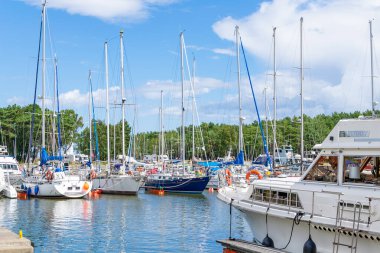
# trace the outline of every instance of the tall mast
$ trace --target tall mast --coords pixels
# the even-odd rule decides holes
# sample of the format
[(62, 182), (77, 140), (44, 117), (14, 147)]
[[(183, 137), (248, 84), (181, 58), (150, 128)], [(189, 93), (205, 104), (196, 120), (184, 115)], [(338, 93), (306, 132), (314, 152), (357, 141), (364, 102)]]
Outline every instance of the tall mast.
[(125, 163), (125, 122), (124, 124), (125, 118), (125, 105), (126, 99), (124, 96), (124, 57), (123, 38), (123, 30), (121, 30), (120, 33), (120, 53), (121, 73), (121, 86), (122, 106), (122, 164), (124, 169)]
[(53, 103), (52, 120), (52, 154), (55, 155), (55, 120), (56, 114), (55, 110), (56, 98), (57, 80), (57, 60), (55, 56), (54, 61), (54, 84), (53, 99)]
[(92, 162), (92, 109), (91, 92), (91, 70), (89, 70), (89, 78), (88, 76), (89, 84), (89, 94), (88, 101), (89, 119), (89, 161)]
[(371, 72), (371, 90), (372, 114), (373, 118), (375, 115), (375, 109), (374, 92), (374, 81), (373, 64), (373, 42), (372, 25), (372, 20), (369, 20), (370, 30), (370, 48)]
[(266, 129), (266, 133), (267, 143), (269, 143), (269, 136), (268, 132), (269, 134), (268, 125), (268, 106), (267, 95), (267, 91), (268, 87), (265, 87), (264, 90), (265, 107), (265, 113)]
[(160, 137), (159, 146), (160, 150), (159, 154), (162, 161), (162, 156), (164, 153), (164, 140), (163, 123), (163, 90), (161, 90), (161, 98), (160, 115)]
[[(195, 111), (195, 98), (193, 94), (192, 105), (192, 160), (196, 159), (195, 158), (195, 127), (194, 123)], [(195, 81), (195, 57), (193, 57), (193, 66), (192, 81), (193, 87), (194, 89)], [(193, 93), (194, 95), (194, 92)]]
[(276, 27), (274, 27), (273, 30), (273, 104), (274, 111), (273, 130), (273, 168), (272, 166), (273, 170), (275, 168), (275, 164), (276, 146), (276, 133), (277, 113), (277, 108), (276, 81)]
[(303, 68), (303, 17), (301, 17), (300, 20), (300, 83), (301, 89), (300, 87), (301, 107), (301, 146), (300, 150), (301, 154), (301, 174), (302, 172), (303, 167), (304, 151), (304, 126), (303, 107), (304, 107), (303, 102), (303, 81), (304, 77)]
[(45, 51), (46, 43), (46, 16), (46, 0), (43, 4), (43, 27), (42, 54), (42, 97), (41, 95), (42, 103), (42, 125), (41, 129), (42, 133), (42, 148), (45, 148), (45, 95), (46, 67), (46, 49)]
[(106, 105), (107, 125), (107, 165), (106, 169), (109, 173), (110, 171), (110, 128), (109, 101), (109, 89), (108, 70), (108, 43), (106, 42), (104, 43), (105, 61), (105, 70), (106, 90)]
[(117, 102), (115, 97), (114, 101), (114, 105), (113, 118), (114, 126), (113, 131), (114, 129), (113, 139), (114, 155), (113, 159), (114, 159), (115, 162), (116, 160), (116, 109), (115, 107)]
[(182, 96), (181, 113), (181, 130), (182, 128), (181, 135), (181, 157), (183, 169), (185, 170), (185, 135), (184, 118), (184, 114), (185, 110), (184, 105), (184, 69), (183, 42), (183, 32), (181, 32), (180, 35), (180, 46), (181, 66), (181, 84), (182, 86), (181, 91)]
[(239, 142), (238, 146), (239, 152), (243, 151), (243, 130), (242, 123), (243, 125), (242, 108), (241, 90), (240, 83), (240, 40), (239, 27), (235, 25), (236, 46), (237, 64), (237, 76), (238, 90), (239, 110)]

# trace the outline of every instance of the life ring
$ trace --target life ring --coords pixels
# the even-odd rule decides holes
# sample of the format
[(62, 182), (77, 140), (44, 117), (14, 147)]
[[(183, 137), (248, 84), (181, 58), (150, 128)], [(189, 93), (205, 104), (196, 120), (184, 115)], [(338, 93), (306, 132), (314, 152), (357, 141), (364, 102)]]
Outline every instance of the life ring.
[(263, 175), (260, 173), (261, 172), (255, 169), (251, 170), (246, 173), (246, 180), (248, 184), (250, 181), (250, 177), (252, 174), (257, 176), (259, 180), (263, 179)]
[(53, 174), (51, 170), (49, 170), (47, 171), (45, 176), (48, 181), (54, 180), (53, 179)]
[(92, 180), (96, 178), (97, 176), (95, 171), (93, 170), (91, 170), (90, 175), (90, 179)]
[(226, 171), (226, 180), (228, 185), (230, 186), (232, 183), (231, 177), (232, 175), (230, 170), (228, 169), (226, 169), (225, 173)]

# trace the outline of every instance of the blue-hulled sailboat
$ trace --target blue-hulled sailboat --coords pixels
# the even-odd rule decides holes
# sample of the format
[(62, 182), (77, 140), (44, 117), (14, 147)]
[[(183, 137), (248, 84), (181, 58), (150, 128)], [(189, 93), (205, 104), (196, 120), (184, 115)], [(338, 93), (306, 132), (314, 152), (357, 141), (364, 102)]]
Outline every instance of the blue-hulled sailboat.
[(210, 179), (210, 176), (201, 172), (197, 171), (194, 173), (190, 173), (185, 166), (185, 138), (184, 115), (184, 70), (183, 66), (184, 58), (183, 60), (184, 50), (184, 43), (183, 32), (180, 35), (181, 71), (182, 95), (182, 105), (181, 109), (182, 115), (181, 140), (181, 166), (175, 167), (174, 165), (169, 169), (165, 173), (165, 168), (163, 173), (149, 175), (145, 182), (145, 189), (149, 191), (159, 191), (179, 193), (202, 193), (206, 187)]

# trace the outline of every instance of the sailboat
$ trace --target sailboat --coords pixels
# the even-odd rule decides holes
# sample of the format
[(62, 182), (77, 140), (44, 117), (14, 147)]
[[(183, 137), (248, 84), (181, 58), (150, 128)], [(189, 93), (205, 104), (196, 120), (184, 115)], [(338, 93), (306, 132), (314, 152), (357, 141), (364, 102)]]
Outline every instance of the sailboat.
[(160, 191), (178, 193), (202, 193), (206, 187), (210, 179), (210, 176), (192, 174), (187, 172), (185, 166), (185, 138), (184, 115), (184, 59), (183, 55), (184, 47), (184, 42), (183, 33), (181, 31), (180, 36), (181, 69), (182, 98), (181, 115), (182, 119), (181, 134), (181, 160), (182, 168), (167, 168), (161, 173), (156, 174), (152, 174), (148, 176), (145, 182), (145, 189), (149, 191)]
[[(46, 2), (45, 1), (42, 6), (42, 19), (40, 37), (40, 43), (42, 34), (42, 109), (42, 136), (42, 141), (40, 153), (40, 166), (36, 169), (32, 169), (31, 174), (24, 178), (20, 188), (30, 196), (36, 197), (61, 198), (81, 198), (90, 192), (92, 187), (92, 182), (87, 180), (79, 175), (70, 175), (63, 171), (62, 164), (62, 157), (60, 154), (57, 156), (49, 156), (46, 150), (45, 135), (45, 83), (46, 67), (45, 44), (46, 3)], [(57, 64), (55, 60), (55, 87), (58, 83), (57, 80)], [(29, 154), (33, 132), (33, 128), (31, 126), (29, 149)], [(28, 155), (28, 165), (30, 162), (30, 155)], [(59, 125), (59, 112), (58, 114), (58, 127)], [(38, 67), (37, 69), (36, 77), (38, 74)], [(32, 126), (34, 125), (33, 119), (32, 121)], [(59, 160), (56, 164), (53, 162)], [(57, 136), (61, 136), (59, 132)], [(39, 60), (39, 53), (38, 55), (38, 62)], [(58, 104), (58, 111), (59, 109), (59, 102)], [(60, 146), (60, 139), (58, 143)], [(53, 161), (52, 163), (48, 161)]]
[(111, 170), (110, 147), (110, 131), (109, 127), (110, 123), (109, 114), (109, 94), (108, 71), (108, 44), (106, 41), (104, 45), (105, 57), (106, 102), (107, 120), (107, 167), (105, 176), (101, 174), (94, 178), (93, 179), (93, 188), (98, 189), (102, 191), (102, 193), (109, 194), (136, 195), (143, 183), (143, 179), (140, 175), (136, 175), (130, 170), (126, 173), (126, 166), (125, 141), (125, 118), (125, 104), (126, 100), (124, 97), (124, 60), (123, 31), (120, 31), (120, 50), (121, 72), (121, 91), (122, 99), (121, 103), (122, 107), (122, 153), (122, 163), (118, 171), (116, 170)]

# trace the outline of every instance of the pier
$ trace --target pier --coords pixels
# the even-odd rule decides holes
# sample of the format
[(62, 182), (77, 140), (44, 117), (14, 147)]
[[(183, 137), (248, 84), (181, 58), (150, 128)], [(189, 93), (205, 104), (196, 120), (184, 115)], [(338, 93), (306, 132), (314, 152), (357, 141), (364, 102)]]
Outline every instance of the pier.
[(34, 247), (32, 246), (32, 242), (28, 239), (22, 237), (22, 233), (18, 235), (5, 228), (0, 227), (0, 253), (33, 253), (34, 251)]
[(222, 244), (223, 248), (224, 246), (223, 253), (285, 253), (286, 251), (266, 247), (250, 242), (242, 240), (236, 239), (226, 239), (222, 240), (217, 240), (218, 243)]

